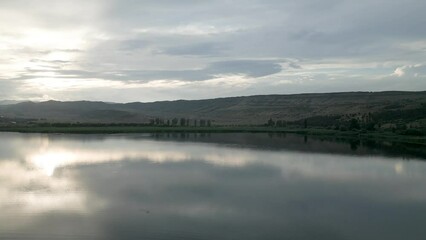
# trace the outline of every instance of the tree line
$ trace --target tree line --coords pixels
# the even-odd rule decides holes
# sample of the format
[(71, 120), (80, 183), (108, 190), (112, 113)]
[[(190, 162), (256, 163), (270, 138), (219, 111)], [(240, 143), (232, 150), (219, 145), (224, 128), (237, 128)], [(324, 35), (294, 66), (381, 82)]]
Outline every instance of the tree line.
[(158, 118), (150, 119), (149, 125), (152, 126), (172, 126), (191, 127), (211, 127), (212, 125), (212, 121), (208, 119), (199, 119), (179, 118), (175, 118), (177, 117), (170, 119), (166, 119)]
[(337, 115), (314, 116), (293, 121), (288, 121), (270, 118), (266, 121), (264, 125), (270, 127), (295, 127), (302, 128), (317, 127), (344, 131), (351, 130), (356, 130), (375, 131), (381, 129), (396, 132), (403, 134), (416, 135), (422, 135), (426, 134), (426, 125), (419, 123), (419, 120), (426, 119), (426, 105), (419, 108), (402, 110), (390, 110), (372, 113), (371, 112), (365, 113), (353, 113)]

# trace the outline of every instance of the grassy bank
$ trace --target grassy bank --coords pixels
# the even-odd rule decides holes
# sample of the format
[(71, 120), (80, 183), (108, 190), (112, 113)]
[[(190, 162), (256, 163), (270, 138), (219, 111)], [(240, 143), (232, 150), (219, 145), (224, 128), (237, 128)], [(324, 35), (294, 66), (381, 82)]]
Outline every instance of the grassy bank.
[(40, 133), (88, 134), (105, 134), (128, 133), (176, 133), (180, 132), (187, 133), (240, 133), (244, 132), (253, 133), (289, 133), (333, 137), (338, 137), (354, 139), (366, 139), (410, 143), (426, 145), (426, 136), (415, 136), (401, 135), (390, 132), (369, 132), (347, 131), (342, 131), (326, 129), (312, 128), (303, 129), (285, 128), (257, 127), (251, 127), (247, 126), (243, 127), (169, 127), (141, 126), (68, 126), (64, 127), (42, 126), (27, 126), (23, 127), (15, 126), (9, 127), (0, 127), (0, 132)]

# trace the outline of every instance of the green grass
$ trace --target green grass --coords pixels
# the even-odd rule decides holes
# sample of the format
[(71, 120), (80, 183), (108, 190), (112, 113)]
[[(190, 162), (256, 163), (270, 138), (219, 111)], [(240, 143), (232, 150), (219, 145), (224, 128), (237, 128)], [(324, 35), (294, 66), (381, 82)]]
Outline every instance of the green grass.
[(84, 126), (69, 126), (65, 127), (39, 126), (12, 126), (10, 127), (0, 127), (0, 132), (42, 133), (55, 133), (78, 134), (104, 134), (127, 133), (168, 133), (172, 132), (195, 133), (241, 133), (245, 132), (250, 133), (290, 133), (321, 136), (336, 137), (341, 137), (351, 139), (367, 139), (409, 143), (426, 145), (426, 136), (412, 136), (400, 135), (390, 132), (369, 132), (347, 131), (343, 131), (315, 128), (300, 129), (292, 128), (280, 128), (260, 127), (240, 126), (218, 127), (166, 127), (144, 126), (100, 126), (96, 127), (92, 126), (88, 127)]

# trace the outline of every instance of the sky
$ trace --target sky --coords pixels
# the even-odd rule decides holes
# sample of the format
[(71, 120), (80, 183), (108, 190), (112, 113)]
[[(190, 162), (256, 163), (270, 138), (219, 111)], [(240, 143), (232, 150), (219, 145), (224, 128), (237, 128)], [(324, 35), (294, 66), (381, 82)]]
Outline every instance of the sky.
[(353, 91), (426, 90), (426, 1), (422, 0), (350, 0), (154, 0), (0, 0), (0, 100), (60, 100), (64, 101), (85, 100), (116, 102), (150, 101), (184, 99), (199, 99), (247, 95)]

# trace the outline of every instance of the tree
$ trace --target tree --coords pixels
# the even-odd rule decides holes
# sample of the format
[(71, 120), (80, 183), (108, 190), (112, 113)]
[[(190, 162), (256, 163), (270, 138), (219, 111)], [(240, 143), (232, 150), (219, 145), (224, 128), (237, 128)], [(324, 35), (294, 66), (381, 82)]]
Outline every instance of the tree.
[(376, 123), (374, 122), (370, 122), (366, 124), (366, 130), (369, 131), (374, 131), (375, 129), (375, 127)]
[(360, 129), (360, 125), (358, 120), (354, 118), (353, 117), (350, 121), (349, 128), (351, 130), (358, 130)]
[(177, 118), (173, 118), (172, 121), (172, 126), (176, 126), (178, 123), (178, 119)]
[(207, 120), (207, 126), (210, 127), (211, 127), (211, 120)]
[(271, 118), (270, 118), (267, 123), (268, 124), (266, 125), (271, 127), (275, 126), (275, 123), (273, 119)]
[(186, 119), (185, 118), (181, 118), (180, 121), (180, 126), (185, 126), (186, 124)]
[(304, 119), (304, 128), (307, 128), (308, 127), (308, 123), (307, 119)]

